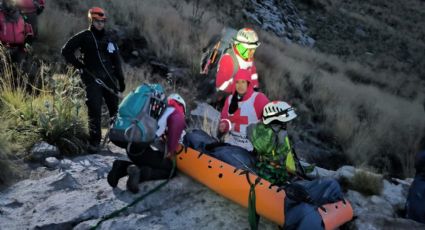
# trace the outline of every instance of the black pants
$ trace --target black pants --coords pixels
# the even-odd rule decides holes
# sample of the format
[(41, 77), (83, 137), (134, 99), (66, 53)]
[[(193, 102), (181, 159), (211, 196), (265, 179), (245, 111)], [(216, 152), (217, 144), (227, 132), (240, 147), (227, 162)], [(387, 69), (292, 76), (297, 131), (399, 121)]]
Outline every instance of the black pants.
[[(128, 154), (128, 156), (131, 161), (119, 160), (115, 160), (118, 161), (119, 168), (116, 169), (120, 172), (115, 172), (119, 177), (123, 177), (127, 175), (127, 167), (132, 164), (134, 164), (138, 166), (140, 170), (140, 182), (144, 181), (165, 179), (169, 178), (173, 166), (171, 160), (167, 158), (163, 159), (163, 152), (155, 151), (149, 148), (142, 153), (134, 154)], [(170, 176), (175, 176), (175, 172)]]
[(117, 114), (118, 108), (118, 97), (105, 89), (105, 88), (94, 82), (86, 86), (86, 104), (88, 108), (89, 123), (90, 145), (99, 145), (101, 140), (101, 127), (102, 105), (104, 100), (108, 108), (109, 114), (111, 118)]

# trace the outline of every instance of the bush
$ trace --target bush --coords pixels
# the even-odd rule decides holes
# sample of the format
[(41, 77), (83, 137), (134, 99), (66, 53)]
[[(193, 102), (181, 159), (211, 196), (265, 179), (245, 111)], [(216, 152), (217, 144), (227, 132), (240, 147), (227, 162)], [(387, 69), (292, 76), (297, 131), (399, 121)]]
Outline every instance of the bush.
[(7, 60), (7, 56), (2, 56), (5, 58), (3, 62), (3, 77), (0, 81), (0, 107), (2, 111), (0, 117), (6, 134), (7, 140), (16, 145), (16, 150), (21, 151), (32, 146), (36, 142), (42, 140), (57, 146), (63, 154), (80, 153), (85, 145), (85, 140), (87, 136), (87, 117), (84, 102), (84, 91), (80, 86), (79, 78), (74, 72), (70, 71), (64, 75), (58, 75), (48, 76), (50, 73), (48, 66), (41, 66), (41, 88), (31, 93), (27, 91), (27, 83), (23, 74), (14, 74), (15, 72)]
[(365, 195), (371, 196), (372, 195), (380, 195), (383, 188), (383, 179), (381, 175), (379, 175), (369, 172), (361, 170), (358, 170), (350, 182), (348, 182), (348, 187), (353, 190), (357, 191)]
[(16, 164), (11, 160), (12, 156), (4, 137), (0, 135), (0, 169), (1, 167), (0, 174), (0, 187), (7, 185), (12, 182), (20, 176), (19, 170), (17, 164)]

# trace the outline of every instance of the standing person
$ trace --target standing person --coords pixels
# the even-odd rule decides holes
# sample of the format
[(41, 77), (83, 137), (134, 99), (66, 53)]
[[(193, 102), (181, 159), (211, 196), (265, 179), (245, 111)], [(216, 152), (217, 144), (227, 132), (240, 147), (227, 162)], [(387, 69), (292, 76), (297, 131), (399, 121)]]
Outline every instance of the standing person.
[(23, 16), (24, 16), (26, 21), (32, 26), (34, 32), (34, 36), (37, 37), (38, 33), (38, 21), (37, 17), (43, 12), (45, 5), (45, 0), (15, 0), (18, 8)]
[(254, 91), (253, 85), (251, 82), (251, 71), (242, 69), (236, 73), (235, 82), (234, 93), (226, 98), (224, 106), (221, 113), (221, 120), (219, 126), (219, 133), (224, 134), (229, 132), (229, 137), (224, 141), (229, 144), (241, 147), (249, 151), (253, 151), (253, 147), (247, 136), (247, 129), (248, 125), (256, 123), (261, 119), (264, 106), (269, 102), (268, 98), (262, 93)]
[[(165, 111), (158, 120), (158, 125), (159, 127), (156, 133), (158, 140), (153, 143), (142, 152), (136, 153), (127, 152), (128, 156), (131, 161), (119, 160), (115, 160), (111, 170), (108, 174), (107, 181), (111, 187), (116, 187), (120, 179), (125, 176), (129, 175), (127, 182), (127, 189), (135, 194), (139, 191), (138, 184), (143, 181), (165, 179), (169, 178), (172, 168), (172, 164), (171, 160), (177, 150), (179, 140), (186, 126), (185, 120), (186, 104), (182, 97), (177, 94), (172, 94), (168, 96), (168, 105)], [(164, 158), (164, 154), (166, 154), (166, 158)]]
[[(94, 7), (88, 10), (88, 17), (90, 25), (88, 29), (82, 31), (71, 37), (63, 47), (61, 52), (68, 63), (72, 64), (75, 68), (80, 70), (81, 77), (86, 89), (86, 104), (88, 108), (90, 141), (89, 152), (95, 152), (99, 150), (99, 146), (101, 139), (101, 116), (102, 102), (104, 100), (108, 108), (110, 117), (114, 117), (117, 113), (118, 107), (118, 92), (123, 92), (125, 89), (124, 77), (121, 65), (117, 43), (109, 33), (105, 30), (106, 16), (105, 12), (102, 8)], [(82, 55), (82, 61), (73, 54), (79, 49)]]
[(12, 61), (20, 65), (24, 59), (26, 55), (26, 45), (28, 41), (32, 38), (33, 34), (32, 28), (30, 24), (25, 23), (24, 19), (18, 10), (15, 4), (14, 0), (3, 0), (1, 9), (0, 10), (0, 41), (8, 50), (10, 54)]
[(418, 149), (419, 149), (415, 159), (415, 165), (416, 173), (413, 181), (409, 190), (406, 205), (406, 210), (407, 218), (423, 223), (425, 223), (425, 135), (421, 141)]
[(219, 108), (222, 104), (222, 99), (233, 92), (234, 82), (234, 78), (237, 72), (242, 69), (248, 71), (250, 76), (249, 77), (252, 86), (255, 90), (259, 87), (258, 76), (254, 62), (254, 54), (256, 49), (260, 44), (257, 33), (252, 28), (242, 28), (237, 33), (233, 40), (234, 40), (232, 45), (220, 59), (217, 68), (216, 80), (217, 100), (216, 98)]

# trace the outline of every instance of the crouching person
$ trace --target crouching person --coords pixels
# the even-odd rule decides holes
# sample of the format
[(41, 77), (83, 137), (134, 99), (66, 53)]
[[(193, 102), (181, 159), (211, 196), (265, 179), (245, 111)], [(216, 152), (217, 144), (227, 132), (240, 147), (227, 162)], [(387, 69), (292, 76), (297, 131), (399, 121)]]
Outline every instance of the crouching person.
[(283, 187), (286, 193), (285, 202), (285, 224), (284, 229), (323, 229), (322, 218), (316, 208), (325, 204), (337, 202), (343, 199), (341, 188), (337, 181), (333, 179), (303, 180), (304, 170), (296, 157), (294, 150), (292, 149), (290, 139), (288, 135), (287, 128), (288, 123), (297, 117), (294, 108), (287, 103), (282, 101), (273, 101), (264, 106), (263, 113), (262, 122), (255, 124), (249, 126), (247, 131), (249, 139), (258, 155), (257, 170), (258, 175), (275, 185)]
[(131, 192), (136, 193), (139, 191), (138, 184), (143, 181), (165, 179), (176, 174), (170, 175), (172, 171), (173, 167), (172, 159), (178, 147), (180, 138), (186, 126), (185, 119), (186, 106), (185, 102), (181, 96), (177, 94), (172, 94), (167, 98), (168, 104), (166, 109), (162, 114), (158, 121), (158, 125), (159, 127), (156, 133), (157, 139), (149, 146), (140, 152), (127, 152), (130, 161), (120, 160), (115, 160), (113, 164), (112, 168), (107, 177), (107, 181), (111, 187), (116, 187), (120, 179), (128, 175), (127, 188)]

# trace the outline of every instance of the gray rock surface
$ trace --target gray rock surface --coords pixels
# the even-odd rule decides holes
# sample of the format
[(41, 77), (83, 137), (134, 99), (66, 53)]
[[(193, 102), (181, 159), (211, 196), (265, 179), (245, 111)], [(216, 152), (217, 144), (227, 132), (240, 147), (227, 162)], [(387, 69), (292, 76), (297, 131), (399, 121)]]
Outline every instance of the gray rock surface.
[[(127, 205), (146, 192), (158, 185), (161, 181), (146, 182), (139, 185), (141, 192), (134, 194), (129, 193), (125, 188), (126, 177), (121, 180), (117, 188), (113, 189), (106, 183), (106, 176), (110, 169), (113, 161), (118, 158), (125, 158), (124, 153), (120, 150), (117, 154), (104, 153), (77, 157), (73, 159), (62, 160), (59, 167), (53, 171), (43, 167), (38, 168), (44, 177), (24, 180), (0, 192), (0, 229), (88, 229), (104, 216)], [(215, 193), (201, 184), (182, 174), (178, 174), (167, 185), (127, 210), (118, 216), (102, 223), (99, 229), (249, 229), (247, 210)], [(276, 229), (276, 225), (262, 218), (259, 229)], [(113, 151), (117, 151), (116, 147)]]
[(247, 18), (260, 25), (264, 30), (271, 31), (286, 42), (294, 42), (301, 45), (309, 47), (314, 46), (315, 40), (306, 34), (308, 30), (303, 19), (302, 20), (295, 6), (291, 0), (280, 1), (272, 0), (264, 0), (262, 1), (250, 0), (250, 4), (246, 4), (247, 8), (243, 9), (243, 12)]

